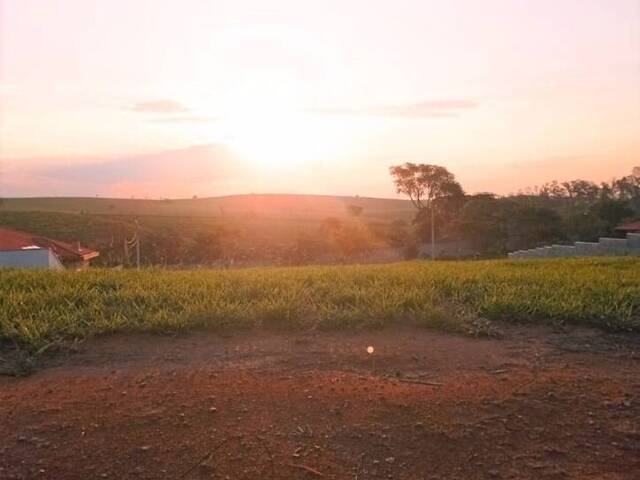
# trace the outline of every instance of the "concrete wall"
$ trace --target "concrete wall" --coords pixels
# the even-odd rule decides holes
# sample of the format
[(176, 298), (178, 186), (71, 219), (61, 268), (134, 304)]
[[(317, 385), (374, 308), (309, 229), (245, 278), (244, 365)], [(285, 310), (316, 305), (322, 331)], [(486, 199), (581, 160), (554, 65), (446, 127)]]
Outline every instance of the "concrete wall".
[(27, 249), (25, 250), (20, 250), (0, 251), (0, 268), (19, 268), (42, 269), (50, 269), (59, 270), (64, 268), (55, 254), (48, 249)]
[(507, 255), (511, 259), (559, 258), (581, 256), (623, 256), (627, 255), (640, 256), (640, 234), (627, 234), (627, 238), (600, 238), (598, 242), (577, 242), (573, 245), (554, 245), (512, 252)]

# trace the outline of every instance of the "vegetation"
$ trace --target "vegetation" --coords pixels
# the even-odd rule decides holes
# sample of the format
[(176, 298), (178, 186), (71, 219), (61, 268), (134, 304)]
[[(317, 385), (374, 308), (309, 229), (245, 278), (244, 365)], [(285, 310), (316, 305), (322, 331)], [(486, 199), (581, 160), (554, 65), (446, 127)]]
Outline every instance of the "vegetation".
[(221, 219), (247, 218), (251, 216), (287, 219), (313, 219), (317, 221), (330, 216), (340, 216), (346, 214), (350, 206), (362, 207), (361, 216), (379, 220), (401, 218), (409, 219), (412, 213), (412, 206), (407, 200), (358, 197), (310, 195), (264, 194), (251, 194), (208, 198), (178, 199), (143, 199), (56, 197), (45, 198), (5, 198), (1, 209), (8, 211), (36, 211), (94, 215), (185, 217), (211, 217)]
[(319, 219), (270, 218), (260, 217), (203, 217), (96, 215), (49, 212), (30, 212), (0, 211), (0, 225), (71, 242), (77, 241), (100, 251), (100, 255), (91, 265), (98, 266), (133, 266), (132, 249), (125, 256), (124, 241), (133, 237), (136, 231), (136, 219), (140, 225), (141, 257), (143, 266), (231, 266), (294, 265), (314, 263), (340, 263), (366, 260), (366, 256), (373, 250), (401, 246), (406, 232), (396, 226), (403, 220), (388, 221), (357, 217), (345, 211), (342, 216)]
[[(423, 244), (435, 241), (431, 254), (490, 258), (511, 251), (555, 243), (571, 243), (576, 240), (593, 241), (602, 236), (615, 235), (614, 227), (621, 222), (640, 218), (640, 169), (625, 177), (599, 184), (583, 180), (552, 182), (519, 194), (500, 197), (490, 193), (466, 195), (451, 173), (435, 165), (404, 164), (390, 169), (398, 193), (408, 196), (409, 201), (371, 198), (298, 195), (253, 195), (181, 200), (143, 200), (90, 198), (6, 199), (0, 210), (0, 224), (70, 242), (78, 241), (101, 252), (94, 266), (132, 266), (132, 261), (123, 248), (125, 240), (134, 237), (136, 220), (140, 226), (142, 264), (146, 266), (243, 266), (319, 264), (366, 262), (415, 257), (426, 254)], [(442, 247), (450, 245), (449, 253)]]
[(460, 206), (464, 201), (464, 192), (460, 184), (455, 180), (455, 176), (445, 168), (436, 165), (407, 163), (390, 167), (390, 173), (395, 184), (397, 193), (407, 196), (418, 211), (414, 220), (415, 224), (424, 226), (428, 221), (430, 229), (431, 258), (436, 259), (435, 239), (435, 217), (437, 212), (439, 217), (446, 217), (445, 212), (451, 211), (454, 206)]
[(427, 210), (432, 208), (432, 204), (438, 202), (438, 200), (449, 197), (455, 197), (459, 198), (464, 196), (464, 191), (453, 175), (446, 168), (436, 165), (405, 163), (406, 164), (390, 167), (390, 173), (392, 177), (398, 193), (405, 195), (409, 198), (412, 204), (419, 210)]
[[(405, 164), (391, 168), (391, 173), (398, 192), (407, 195), (419, 211), (413, 221), (416, 236), (419, 241), (429, 241), (436, 244), (443, 241), (465, 241), (476, 254), (486, 256), (499, 255), (510, 251), (554, 243), (571, 243), (578, 240), (593, 241), (602, 236), (615, 235), (614, 228), (623, 221), (640, 218), (640, 169), (636, 168), (630, 175), (599, 184), (583, 180), (576, 180), (560, 183), (554, 181), (518, 194), (501, 197), (488, 193), (465, 195), (453, 176), (446, 169), (432, 165)], [(434, 215), (439, 228), (434, 234)]]
[(520, 322), (592, 325), (606, 329), (640, 331), (640, 258), (558, 260), (525, 262), (491, 261), (469, 262), (413, 262), (376, 266), (311, 267), (205, 271), (167, 271), (159, 270), (125, 271), (91, 270), (83, 272), (22, 271), (12, 270), (0, 271), (0, 338), (37, 348), (59, 339), (81, 338), (97, 333), (123, 331), (178, 331), (191, 328), (232, 329), (255, 328), (297, 329), (318, 328), (377, 327), (412, 322), (435, 328), (483, 334), (490, 320)]

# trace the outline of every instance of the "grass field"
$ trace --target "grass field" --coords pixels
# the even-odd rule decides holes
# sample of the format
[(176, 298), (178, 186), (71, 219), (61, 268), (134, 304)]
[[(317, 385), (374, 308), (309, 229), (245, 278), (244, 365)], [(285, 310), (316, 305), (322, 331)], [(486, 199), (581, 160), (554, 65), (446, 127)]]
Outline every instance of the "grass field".
[(441, 329), (484, 334), (485, 320), (502, 320), (514, 322), (582, 324), (607, 329), (640, 331), (640, 259), (611, 258), (607, 259), (580, 259), (525, 262), (492, 261), (474, 262), (414, 262), (373, 266), (273, 268), (220, 271), (122, 271), (92, 270), (78, 273), (66, 272), (0, 271), (0, 338), (38, 349), (52, 341), (85, 337), (98, 333), (122, 331), (176, 331), (195, 328), (226, 329), (269, 328), (281, 329), (378, 327), (410, 322)]

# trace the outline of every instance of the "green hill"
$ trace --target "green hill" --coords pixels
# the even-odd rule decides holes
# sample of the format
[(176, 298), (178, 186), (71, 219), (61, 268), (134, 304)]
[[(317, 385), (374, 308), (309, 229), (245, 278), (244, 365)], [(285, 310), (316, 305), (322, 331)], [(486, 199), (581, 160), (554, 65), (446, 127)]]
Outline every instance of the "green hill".
[[(114, 265), (131, 262), (124, 257), (123, 241), (134, 236), (138, 223), (142, 240), (142, 261), (146, 264), (179, 264), (193, 259), (197, 252), (248, 264), (275, 264), (319, 261), (337, 241), (349, 252), (399, 243), (403, 233), (395, 221), (402, 220), (407, 224), (413, 218), (414, 208), (407, 200), (303, 195), (239, 195), (215, 198), (162, 200), (93, 198), (6, 198), (0, 210), (0, 225), (70, 242), (78, 241), (102, 252), (94, 265)], [(340, 238), (330, 238), (323, 226), (330, 218), (334, 225), (343, 225), (335, 231)]]
[(5, 198), (1, 210), (8, 211), (32, 211), (110, 215), (130, 215), (233, 217), (250, 215), (254, 216), (288, 218), (320, 218), (348, 215), (349, 206), (362, 207), (362, 217), (383, 219), (400, 218), (407, 220), (414, 214), (412, 205), (406, 200), (357, 197), (279, 194), (251, 194), (195, 199), (168, 199), (164, 200), (105, 198), (57, 197), (22, 198)]

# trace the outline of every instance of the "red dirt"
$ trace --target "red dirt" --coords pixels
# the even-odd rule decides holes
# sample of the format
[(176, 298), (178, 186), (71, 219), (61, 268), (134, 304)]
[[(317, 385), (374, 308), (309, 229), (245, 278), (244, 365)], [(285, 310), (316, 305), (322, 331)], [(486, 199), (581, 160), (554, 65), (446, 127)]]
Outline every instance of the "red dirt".
[[(560, 332), (539, 329), (507, 328), (503, 340), (479, 340), (409, 328), (398, 331), (288, 335), (257, 333), (224, 338), (207, 332), (178, 336), (126, 335), (99, 338), (83, 344), (77, 353), (53, 356), (40, 371), (27, 378), (0, 377), (0, 479), (262, 479), (510, 479), (640, 479), (640, 336), (615, 336), (587, 330)], [(373, 355), (365, 352), (368, 345), (375, 347)]]

